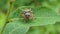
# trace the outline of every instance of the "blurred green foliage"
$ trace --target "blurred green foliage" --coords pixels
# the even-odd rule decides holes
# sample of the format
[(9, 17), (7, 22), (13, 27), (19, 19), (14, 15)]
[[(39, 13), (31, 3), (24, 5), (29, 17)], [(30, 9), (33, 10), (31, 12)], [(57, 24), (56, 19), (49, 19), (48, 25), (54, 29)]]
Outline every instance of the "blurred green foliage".
[[(0, 0), (0, 34), (60, 34), (60, 0)], [(33, 20), (29, 20), (26, 24), (22, 18), (22, 16), (21, 16), (23, 12), (22, 10), (26, 9), (24, 8), (31, 8), (33, 12), (34, 15), (33, 19), (35, 16), (35, 19)]]

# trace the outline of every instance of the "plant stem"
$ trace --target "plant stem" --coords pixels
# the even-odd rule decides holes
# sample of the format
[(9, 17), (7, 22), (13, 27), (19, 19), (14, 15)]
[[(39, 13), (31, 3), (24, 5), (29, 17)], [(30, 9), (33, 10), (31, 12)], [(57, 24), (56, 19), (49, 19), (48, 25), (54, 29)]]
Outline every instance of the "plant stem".
[(1, 34), (2, 34), (6, 26), (6, 25), (9, 21), (8, 17), (9, 17), (10, 12), (13, 8), (14, 1), (11, 5), (10, 2), (10, 0), (7, 2), (8, 6), (6, 17), (6, 21), (1, 32)]
[(6, 17), (6, 21), (2, 29), (1, 34), (2, 34), (6, 26), (8, 19), (8, 17), (10, 13), (10, 1), (7, 2), (8, 6)]

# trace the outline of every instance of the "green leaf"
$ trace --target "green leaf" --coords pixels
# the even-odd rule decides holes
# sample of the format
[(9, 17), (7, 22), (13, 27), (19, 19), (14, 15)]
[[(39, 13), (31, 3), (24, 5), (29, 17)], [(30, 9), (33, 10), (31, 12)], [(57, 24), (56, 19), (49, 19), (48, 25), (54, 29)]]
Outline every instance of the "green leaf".
[(31, 27), (29, 31), (28, 30), (27, 34), (40, 34), (41, 33), (38, 26), (36, 27)]
[(57, 34), (60, 33), (60, 21), (58, 22), (57, 22), (54, 24), (56, 28)]
[(43, 26), (34, 26), (30, 27), (29, 32), (28, 30), (27, 34), (45, 34), (45, 27)]
[[(53, 10), (49, 8), (43, 7), (37, 7), (29, 6), (31, 7), (27, 6), (29, 7), (26, 6), (25, 7), (21, 7), (16, 10), (15, 12), (10, 15), (10, 19), (14, 20), (12, 21), (16, 23), (16, 22), (21, 24), (21, 25), (34, 26), (38, 26), (51, 24), (55, 24), (56, 21), (60, 21), (59, 16), (60, 18), (60, 15), (59, 15)], [(31, 8), (33, 12), (34, 16), (33, 18), (35, 19), (33, 20), (28, 21), (25, 25), (25, 23), (23, 19), (21, 19), (21, 15), (23, 11), (20, 10), (26, 8)], [(11, 15), (12, 15), (12, 16), (11, 17)], [(13, 17), (13, 18), (12, 19), (12, 17)], [(18, 20), (17, 21), (17, 19), (18, 19)], [(20, 19), (20, 20), (19, 21), (19, 19)]]
[(29, 27), (27, 26), (21, 25), (18, 23), (8, 23), (5, 28), (3, 32), (3, 34), (26, 34), (29, 29)]
[(50, 34), (48, 33), (52, 34), (56, 34), (56, 29), (54, 25), (49, 25), (45, 26), (46, 28), (45, 34)]
[(6, 20), (6, 16), (2, 13), (0, 11), (0, 34), (5, 24)]
[(58, 1), (59, 0), (49, 0), (42, 2), (42, 6), (45, 7), (46, 7), (56, 10), (54, 9), (58, 8), (59, 3), (60, 4)]

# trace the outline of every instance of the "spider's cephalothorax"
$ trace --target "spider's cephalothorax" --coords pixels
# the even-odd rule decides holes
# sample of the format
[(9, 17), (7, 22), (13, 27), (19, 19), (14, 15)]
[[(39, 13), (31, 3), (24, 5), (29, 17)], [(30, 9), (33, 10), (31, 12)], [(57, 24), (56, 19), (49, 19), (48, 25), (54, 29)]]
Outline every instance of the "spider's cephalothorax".
[(32, 19), (33, 18), (33, 14), (31, 10), (32, 9), (25, 9), (23, 13), (23, 16), (25, 21), (29, 20), (30, 17)]

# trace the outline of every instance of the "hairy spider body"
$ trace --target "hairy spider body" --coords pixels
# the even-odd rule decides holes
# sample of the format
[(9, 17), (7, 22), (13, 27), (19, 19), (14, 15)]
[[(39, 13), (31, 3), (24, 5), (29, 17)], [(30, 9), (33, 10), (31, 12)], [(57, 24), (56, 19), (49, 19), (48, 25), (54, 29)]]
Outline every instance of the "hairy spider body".
[(23, 17), (25, 21), (28, 21), (29, 19), (33, 19), (33, 14), (31, 10), (29, 9), (25, 9), (23, 13)]

